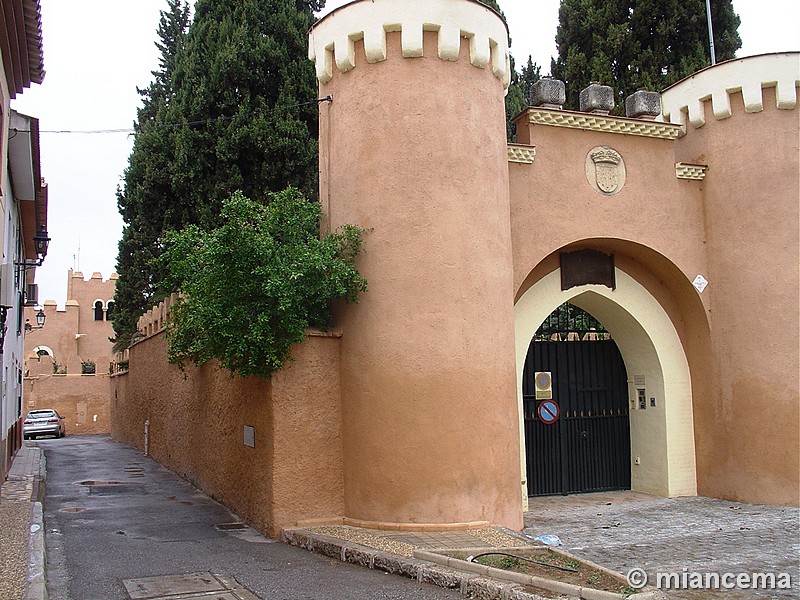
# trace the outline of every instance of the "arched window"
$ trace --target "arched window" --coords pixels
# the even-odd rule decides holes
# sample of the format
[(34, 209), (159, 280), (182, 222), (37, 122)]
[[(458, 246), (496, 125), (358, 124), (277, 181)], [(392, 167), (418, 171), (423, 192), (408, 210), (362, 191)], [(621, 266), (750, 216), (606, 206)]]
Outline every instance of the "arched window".
[(38, 346), (33, 349), (33, 351), (39, 359), (40, 357), (47, 356), (54, 357), (54, 353), (52, 349), (46, 346)]
[(100, 321), (104, 320), (104, 316), (103, 303), (100, 299), (94, 302), (94, 321)]
[(111, 321), (113, 318), (113, 313), (115, 305), (115, 304), (112, 299), (107, 302), (107, 306), (106, 313), (105, 317), (107, 321)]

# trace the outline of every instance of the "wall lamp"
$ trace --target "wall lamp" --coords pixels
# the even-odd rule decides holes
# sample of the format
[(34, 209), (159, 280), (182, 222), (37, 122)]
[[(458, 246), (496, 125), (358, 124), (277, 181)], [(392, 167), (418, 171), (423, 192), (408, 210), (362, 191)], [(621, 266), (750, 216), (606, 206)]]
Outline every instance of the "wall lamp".
[(25, 327), (26, 331), (30, 331), (34, 329), (39, 329), (43, 328), (46, 319), (46, 315), (43, 309), (41, 309), (36, 313), (35, 317), (37, 325), (35, 327), (26, 320)]
[(33, 237), (34, 245), (34, 249), (38, 258), (35, 262), (28, 262), (27, 260), (21, 263), (15, 263), (19, 266), (23, 266), (25, 269), (37, 267), (42, 265), (48, 250), (49, 243), (51, 240), (46, 229), (43, 225)]

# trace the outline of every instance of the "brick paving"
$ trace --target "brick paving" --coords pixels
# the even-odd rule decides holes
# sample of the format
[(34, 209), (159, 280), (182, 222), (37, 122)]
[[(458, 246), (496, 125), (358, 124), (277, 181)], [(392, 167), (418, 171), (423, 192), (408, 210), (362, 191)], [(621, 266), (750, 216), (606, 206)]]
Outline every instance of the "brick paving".
[(42, 449), (30, 446), (26, 443), (15, 456), (7, 480), (0, 485), (0, 597), (4, 600), (18, 600), (24, 597), (28, 578), (29, 546), (29, 532), (31, 521), (31, 503), (36, 501), (39, 492)]
[(619, 492), (530, 499), (530, 511), (525, 514), (525, 534), (533, 537), (545, 534), (558, 534), (567, 551), (623, 573), (637, 567), (644, 569), (653, 581), (656, 573), (720, 573), (750, 573), (759, 572), (790, 573), (794, 587), (789, 590), (664, 590), (669, 598), (702, 599), (721, 597), (732, 600), (800, 597), (798, 566), (800, 562), (800, 512), (799, 508), (755, 505), (698, 497), (668, 499), (630, 492)]

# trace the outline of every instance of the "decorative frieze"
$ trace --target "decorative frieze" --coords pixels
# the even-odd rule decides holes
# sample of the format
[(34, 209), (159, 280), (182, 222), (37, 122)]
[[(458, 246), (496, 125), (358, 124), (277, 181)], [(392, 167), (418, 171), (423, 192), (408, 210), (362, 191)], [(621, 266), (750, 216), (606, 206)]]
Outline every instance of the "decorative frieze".
[(676, 176), (678, 179), (691, 180), (704, 180), (708, 169), (708, 165), (702, 165), (680, 162), (675, 164), (676, 172)]
[(515, 144), (508, 144), (508, 161), (513, 163), (530, 164), (534, 162), (536, 151), (535, 147)]
[(544, 110), (532, 108), (528, 111), (530, 123), (535, 124), (586, 130), (649, 137), (663, 139), (676, 139), (681, 130), (680, 126), (661, 122), (630, 119), (619, 117), (567, 111)]

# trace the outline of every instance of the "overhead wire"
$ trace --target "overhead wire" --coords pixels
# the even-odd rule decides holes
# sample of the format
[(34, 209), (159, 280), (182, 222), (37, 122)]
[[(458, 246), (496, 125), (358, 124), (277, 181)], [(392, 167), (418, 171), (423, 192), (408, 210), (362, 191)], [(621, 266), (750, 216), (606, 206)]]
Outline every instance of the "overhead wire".
[[(198, 120), (156, 125), (150, 124), (140, 127), (109, 129), (81, 130), (64, 129), (50, 130), (40, 129), (38, 133), (59, 134), (113, 134), (124, 133), (130, 135), (165, 129), (174, 129), (184, 127), (201, 125), (240, 118), (249, 118), (260, 115), (282, 111), (325, 102), (331, 103), (333, 99), (331, 95), (325, 97), (289, 106), (265, 110), (256, 111), (242, 115), (224, 115)], [(9, 131), (13, 132), (15, 136), (20, 133), (31, 133), (31, 130), (24, 130), (10, 127)]]

